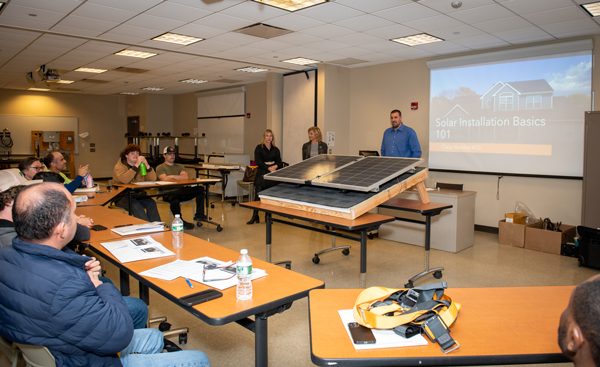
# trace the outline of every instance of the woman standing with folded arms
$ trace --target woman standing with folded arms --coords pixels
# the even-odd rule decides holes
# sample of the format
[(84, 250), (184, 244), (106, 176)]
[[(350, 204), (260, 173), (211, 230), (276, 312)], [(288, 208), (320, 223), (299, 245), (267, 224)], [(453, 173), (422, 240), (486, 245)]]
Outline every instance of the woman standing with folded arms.
[[(254, 182), (256, 189), (256, 194), (265, 189), (274, 186), (274, 183), (267, 183), (264, 179), (263, 175), (273, 172), (283, 165), (279, 149), (275, 146), (273, 132), (268, 128), (264, 133), (262, 142), (256, 146), (254, 154), (255, 163), (258, 167)], [(259, 223), (258, 211), (254, 209), (252, 218), (247, 224)]]

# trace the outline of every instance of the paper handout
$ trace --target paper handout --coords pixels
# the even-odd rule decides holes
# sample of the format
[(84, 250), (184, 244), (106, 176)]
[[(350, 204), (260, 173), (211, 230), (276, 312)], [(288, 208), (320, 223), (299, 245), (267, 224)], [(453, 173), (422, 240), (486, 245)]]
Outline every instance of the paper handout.
[(150, 222), (152, 223), (147, 223), (136, 225), (132, 225), (123, 227), (113, 228), (110, 230), (122, 236), (133, 235), (154, 232), (165, 231), (164, 222)]
[(149, 236), (144, 237), (141, 237), (118, 241), (103, 243), (100, 244), (109, 251), (122, 263), (176, 255), (174, 253), (166, 248), (160, 243)]

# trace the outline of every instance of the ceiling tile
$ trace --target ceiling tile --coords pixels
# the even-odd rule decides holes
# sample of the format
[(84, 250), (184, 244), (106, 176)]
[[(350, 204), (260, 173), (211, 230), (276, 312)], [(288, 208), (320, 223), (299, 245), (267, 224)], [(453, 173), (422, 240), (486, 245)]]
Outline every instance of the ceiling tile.
[(370, 15), (364, 15), (356, 17), (347, 19), (341, 21), (335, 22), (335, 24), (355, 31), (362, 32), (384, 27), (394, 25), (394, 23), (381, 18)]
[(361, 56), (373, 53), (371, 50), (363, 49), (365, 48), (354, 47), (351, 47), (347, 48), (339, 49), (335, 50), (335, 53), (343, 56), (355, 58), (361, 58)]
[(364, 12), (360, 11), (341, 5), (331, 2), (326, 3), (311, 7), (302, 10), (296, 11), (297, 14), (302, 15), (316, 19), (324, 22), (331, 23), (339, 21), (350, 18), (356, 17), (364, 14)]
[(215, 37), (226, 32), (225, 30), (209, 27), (204, 26), (196, 24), (190, 23), (178, 28), (173, 29), (172, 32), (174, 33), (201, 38), (210, 38)]
[(485, 47), (486, 44), (491, 45), (495, 45), (495, 47), (499, 47), (496, 45), (504, 45), (508, 46), (509, 44), (503, 41), (496, 37), (486, 34), (481, 35), (456, 39), (452, 42), (471, 48)]
[(445, 53), (457, 53), (470, 51), (470, 49), (458, 44), (448, 41), (438, 42), (422, 45), (415, 46), (413, 47), (421, 50), (438, 54)]
[(404, 23), (405, 26), (418, 30), (422, 32), (428, 33), (439, 30), (444, 29), (456, 27), (464, 25), (463, 23), (452, 18), (442, 15), (432, 17)]
[(318, 41), (323, 40), (322, 38), (308, 35), (300, 33), (291, 33), (285, 35), (272, 38), (270, 40), (281, 42), (285, 43), (289, 45), (300, 45), (304, 44)]
[(239, 33), (228, 32), (230, 33), (225, 33), (216, 37), (213, 37), (212, 40), (239, 45), (249, 45), (259, 41), (264, 40), (263, 38)]
[(551, 41), (556, 39), (555, 37), (548, 35), (544, 36), (530, 38), (520, 39), (511, 40), (510, 43), (516, 45), (533, 43), (547, 41)]
[(344, 48), (348, 47), (347, 46), (347, 45), (337, 42), (326, 40), (322, 40), (324, 41), (315, 42), (303, 45), (301, 46), (308, 48), (321, 51), (329, 51)]
[(170, 2), (163, 2), (146, 11), (145, 14), (152, 15), (163, 18), (174, 20), (181, 22), (192, 22), (212, 14), (212, 12), (192, 7), (177, 4)]
[(84, 0), (54, 0), (50, 1), (30, 0), (11, 0), (11, 6), (15, 5), (45, 10), (66, 14), (70, 12), (76, 8), (80, 5), (84, 3)]
[(285, 43), (276, 41), (274, 41), (271, 39), (266, 39), (268, 40), (263, 40), (253, 43), (252, 42), (252, 47), (255, 48), (267, 51), (273, 51), (289, 47), (289, 45)]
[(104, 31), (88, 29), (75, 27), (69, 27), (61, 25), (56, 25), (51, 28), (52, 32), (57, 32), (67, 34), (71, 34), (84, 37), (98, 37), (105, 32)]
[(206, 40), (201, 42), (200, 42), (187, 46), (186, 50), (207, 50), (222, 51), (230, 49), (237, 46), (234, 44), (226, 43), (213, 40)]
[[(155, 30), (155, 31), (164, 33), (176, 28), (183, 26), (186, 23), (182, 21), (178, 21), (166, 18), (146, 14), (142, 14), (137, 16), (123, 24), (124, 25), (138, 27)], [(156, 36), (160, 35), (157, 32)]]
[(462, 38), (470, 37), (475, 36), (482, 35), (486, 34), (480, 30), (475, 28), (471, 26), (466, 25), (459, 27), (446, 29), (435, 31), (433, 35), (437, 37), (441, 38), (445, 40), (454, 40)]
[(530, 27), (533, 25), (526, 20), (520, 17), (515, 16), (512, 17), (484, 22), (478, 23), (473, 23), (472, 26), (486, 32), (491, 32), (489, 33), (497, 32), (513, 30)]
[(589, 19), (590, 17), (581, 10), (577, 8), (573, 7), (564, 8), (533, 13), (524, 15), (522, 16), (526, 19), (537, 25), (542, 25), (560, 22), (575, 20)]
[(590, 19), (583, 19), (579, 20), (574, 20), (543, 25), (540, 25), (540, 27), (551, 34), (557, 34), (569, 32), (575, 32), (587, 30), (592, 30), (596, 32), (600, 31), (600, 25), (592, 20)]
[(319, 53), (320, 51), (315, 49), (309, 48), (302, 46), (294, 46), (296, 47), (292, 47), (280, 50), (281, 54), (294, 55), (291, 57), (305, 57), (312, 54)]
[(289, 14), (287, 11), (270, 6), (251, 1), (247, 1), (221, 11), (220, 14), (232, 16), (256, 22), (263, 22), (269, 19)]
[(373, 43), (381, 41), (381, 39), (364, 33), (352, 33), (352, 34), (345, 36), (333, 38), (330, 40), (346, 44), (350, 46), (360, 46), (366, 44)]
[(435, 56), (435, 54), (429, 52), (406, 46), (401, 48), (395, 48), (384, 53), (393, 56), (402, 57), (408, 59), (420, 58), (431, 57)]
[[(31, 29), (42, 30), (47, 30), (51, 28), (53, 24), (49, 23), (42, 23), (23, 19), (13, 18), (5, 16), (0, 16), (0, 25), (23, 27)], [(35, 18), (30, 18), (33, 19)]]
[(325, 24), (325, 25), (314, 27), (301, 32), (299, 33), (312, 35), (317, 37), (321, 37), (325, 39), (330, 39), (338, 37), (345, 36), (357, 33), (349, 29), (331, 24)]
[(147, 40), (149, 38), (145, 37), (136, 37), (108, 32), (102, 34), (98, 36), (98, 38), (103, 39), (104, 39), (116, 42), (122, 42), (128, 44), (138, 44)]
[(105, 32), (113, 28), (118, 25), (117, 23), (76, 16), (74, 15), (69, 15), (59, 23), (56, 25), (67, 27), (86, 29), (97, 31)]
[[(13, 18), (47, 24), (54, 24), (58, 22), (65, 17), (65, 14), (57, 12), (15, 5), (14, 6), (11, 2), (10, 6), (6, 6), (2, 13), (2, 18), (6, 17)], [(28, 15), (33, 13), (35, 16)]]
[[(438, 11), (443, 14), (450, 14), (455, 12), (462, 11), (488, 5), (491, 5), (495, 3), (493, 0), (474, 0), (462, 1), (462, 6), (457, 9), (452, 7), (452, 1), (428, 0), (420, 0), (419, 3), (427, 7)], [(516, 0), (521, 1), (523, 0)]]
[(33, 43), (33, 47), (38, 44), (42, 44), (46, 46), (65, 48), (71, 49), (82, 45), (87, 42), (86, 40), (77, 38), (49, 34), (45, 34), (38, 39)]
[(231, 31), (251, 25), (255, 22), (239, 18), (221, 14), (213, 14), (196, 21), (194, 24), (226, 30)]
[(157, 31), (152, 29), (137, 27), (132, 26), (128, 25), (120, 25), (110, 30), (110, 34), (117, 34), (131, 37), (142, 38), (145, 40), (158, 36)]
[(125, 1), (121, 0), (87, 0), (87, 2), (102, 5), (120, 9), (132, 11), (137, 12), (142, 12), (151, 8), (156, 5), (161, 3), (164, 0), (129, 0)]
[(270, 19), (266, 23), (266, 24), (289, 30), (296, 31), (300, 31), (309, 28), (319, 26), (325, 24), (324, 22), (307, 17), (296, 14), (289, 14)]
[(412, 3), (405, 5), (399, 6), (381, 11), (373, 13), (373, 15), (398, 23), (403, 23), (430, 17), (436, 16), (440, 14), (438, 11), (433, 10), (418, 3)]
[(493, 35), (508, 42), (511, 42), (516, 40), (532, 38), (543, 37), (549, 37), (551, 38), (549, 34), (541, 29), (536, 27), (526, 27), (528, 28), (523, 28), (503, 31), (499, 32), (495, 32)]
[[(501, 4), (512, 11), (522, 15), (525, 14), (534, 13), (542, 11), (562, 8), (572, 6), (573, 2), (570, 0), (529, 0), (525, 1), (508, 1)], [(586, 2), (590, 2), (592, 0), (586, 0)]]
[(408, 4), (412, 2), (411, 0), (371, 0), (367, 1), (363, 0), (337, 0), (336, 3), (358, 10), (369, 13), (371, 13), (390, 8), (405, 4)]
[(84, 3), (75, 10), (72, 14), (73, 15), (94, 19), (107, 21), (115, 23), (121, 23), (131, 18), (135, 17), (138, 14), (135, 12), (99, 5), (91, 3)]
[(332, 61), (342, 59), (344, 58), (344, 56), (333, 53), (325, 52), (321, 52), (323, 53), (314, 54), (310, 57), (323, 62), (325, 62)]
[(402, 25), (394, 25), (386, 27), (380, 28), (365, 32), (366, 34), (380, 38), (388, 40), (394, 38), (406, 36), (416, 34), (420, 32), (416, 30)]
[(471, 9), (463, 10), (451, 13), (450, 16), (463, 22), (467, 24), (476, 23), (512, 17), (515, 14), (500, 5), (495, 4), (491, 5), (488, 5)]
[(247, 0), (229, 0), (209, 1), (187, 0), (170, 0), (171, 2), (179, 4), (206, 10), (213, 12), (217, 12), (224, 9), (234, 6)]
[(388, 40), (389, 41), (382, 41), (363, 45), (360, 47), (376, 52), (384, 52), (388, 51), (392, 49), (398, 45), (397, 43), (394, 43)]

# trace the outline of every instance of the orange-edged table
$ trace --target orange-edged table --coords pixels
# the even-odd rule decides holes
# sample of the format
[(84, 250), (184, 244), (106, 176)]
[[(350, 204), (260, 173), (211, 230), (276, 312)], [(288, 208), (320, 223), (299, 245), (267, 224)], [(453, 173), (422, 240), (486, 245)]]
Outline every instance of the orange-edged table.
[(355, 350), (337, 311), (352, 308), (361, 289), (325, 290), (310, 291), (309, 300), (311, 355), (312, 362), (320, 366), (431, 366), (520, 364), (568, 362), (567, 358), (562, 354), (557, 342), (559, 319), (562, 312), (567, 306), (573, 286), (556, 286), (551, 287), (463, 288), (448, 288), (445, 293), (462, 306), (456, 321), (451, 327), (450, 336), (460, 344), (459, 348), (447, 354), (443, 353), (438, 344), (429, 343), (424, 346), (377, 349)]
[(72, 195), (84, 195), (88, 196), (88, 200), (77, 204), (78, 207), (93, 206), (103, 206), (109, 203), (119, 196), (125, 193), (125, 188), (112, 188), (108, 190), (99, 190), (98, 192), (90, 193), (75, 193)]
[[(290, 307), (293, 301), (306, 297), (311, 289), (325, 288), (322, 281), (297, 273), (252, 257), (253, 264), (256, 268), (265, 269), (268, 275), (253, 281), (253, 299), (246, 301), (238, 301), (236, 297), (236, 288), (232, 287), (223, 291), (223, 297), (191, 307), (185, 307), (177, 301), (181, 297), (210, 288), (202, 284), (192, 281), (195, 288), (191, 289), (183, 278), (168, 281), (142, 276), (139, 273), (173, 261), (177, 259), (190, 260), (205, 256), (225, 261), (234, 261), (240, 256), (237, 252), (192, 236), (184, 234), (185, 244), (182, 249), (174, 250), (171, 245), (172, 241), (172, 232), (165, 232), (149, 235), (177, 254), (174, 256), (122, 264), (98, 242), (91, 243), (90, 248), (124, 272), (140, 281), (140, 298), (148, 302), (148, 288), (152, 289), (210, 325), (223, 325), (234, 321), (255, 333), (255, 366), (268, 366), (268, 317), (284, 311)], [(249, 319), (248, 316), (254, 316), (254, 320)]]

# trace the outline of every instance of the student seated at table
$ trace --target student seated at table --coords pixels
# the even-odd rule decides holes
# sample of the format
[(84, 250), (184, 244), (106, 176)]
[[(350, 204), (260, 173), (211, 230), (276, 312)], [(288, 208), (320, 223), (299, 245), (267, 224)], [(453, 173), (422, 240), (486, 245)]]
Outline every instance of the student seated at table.
[[(40, 172), (34, 176), (36, 179), (28, 181), (19, 175), (16, 169), (9, 169), (5, 170), (0, 170), (0, 248), (12, 245), (13, 240), (17, 235), (12, 215), (12, 209), (14, 201), (22, 189), (29, 185), (41, 183), (43, 182), (37, 179), (38, 176), (45, 177), (45, 182), (53, 182), (62, 184), (62, 178), (58, 175), (52, 172)], [(123, 297), (133, 320), (135, 330), (146, 326), (148, 315), (148, 307), (142, 299), (131, 297)], [(81, 215), (77, 217), (77, 227), (76, 232), (71, 242), (84, 242), (90, 239), (90, 229), (93, 224), (93, 219)], [(110, 282), (109, 278), (100, 277), (102, 282)]]
[(575, 288), (571, 295), (568, 306), (561, 315), (558, 333), (558, 342), (562, 351), (569, 359), (573, 361), (575, 367), (600, 367), (600, 274), (590, 278)]
[[(194, 216), (194, 220), (202, 221), (206, 221), (207, 219), (204, 213), (204, 191), (203, 186), (199, 185), (195, 187), (188, 187), (165, 191), (167, 195), (163, 196), (163, 200), (169, 202), (171, 211), (174, 216), (179, 214), (183, 221), (185, 229), (193, 229), (195, 224), (184, 221), (181, 214), (180, 202), (196, 199), (196, 212)], [(184, 166), (180, 164), (175, 163), (175, 148), (168, 146), (163, 151), (165, 162), (160, 165), (156, 168), (156, 173), (160, 181), (174, 180), (180, 180), (189, 178)]]
[[(120, 159), (116, 164), (113, 171), (113, 183), (114, 185), (148, 181), (157, 181), (157, 174), (147, 162), (145, 157), (141, 155), (141, 150), (139, 146), (135, 144), (128, 144), (120, 153)], [(117, 205), (124, 208), (136, 217), (143, 220), (152, 222), (157, 221), (161, 221), (156, 202), (151, 198), (147, 196), (145, 192), (140, 190), (134, 193), (132, 199), (132, 207), (129, 209), (129, 195), (124, 196), (116, 202)], [(146, 168), (146, 175), (142, 176), (140, 169), (142, 162)]]
[(46, 346), (54, 357), (58, 366), (209, 366), (208, 357), (201, 351), (183, 351), (171, 353), (161, 353), (163, 346), (163, 334), (155, 329), (134, 329), (131, 317), (122, 296), (114, 285), (101, 282), (98, 277), (101, 269), (98, 261), (64, 250), (65, 245), (72, 239), (76, 229), (75, 201), (63, 186), (55, 183), (42, 183), (24, 188), (14, 201), (13, 216), (18, 237), (13, 240), (13, 245), (0, 249), (0, 289), (3, 295), (0, 299), (0, 336), (14, 342)]
[(63, 155), (59, 152), (49, 152), (44, 156), (43, 161), (46, 167), (47, 171), (53, 172), (59, 174), (64, 180), (64, 184), (67, 189), (71, 194), (78, 188), (86, 188), (86, 182), (84, 181), (84, 177), (89, 174), (89, 165), (82, 166), (80, 165), (77, 171), (77, 175), (74, 180), (70, 180), (62, 171), (66, 169), (67, 163)]
[(33, 176), (37, 173), (43, 170), (43, 165), (38, 158), (33, 157), (29, 157), (24, 159), (19, 162), (18, 168), (22, 177), (26, 178), (28, 180), (33, 180)]

